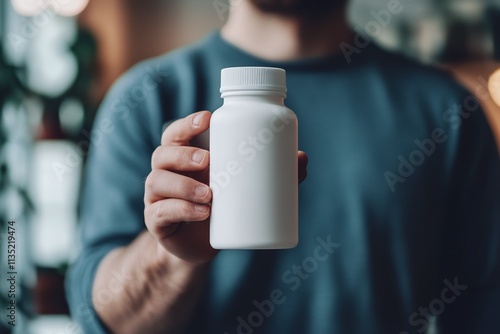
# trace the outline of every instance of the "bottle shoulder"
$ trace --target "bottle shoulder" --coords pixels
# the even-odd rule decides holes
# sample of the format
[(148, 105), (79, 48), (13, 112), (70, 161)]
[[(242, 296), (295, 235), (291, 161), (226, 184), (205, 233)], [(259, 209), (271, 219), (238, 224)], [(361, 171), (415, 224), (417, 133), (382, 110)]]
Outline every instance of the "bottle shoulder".
[(239, 108), (224, 106), (216, 110), (213, 114), (211, 120), (211, 128), (220, 129), (230, 127), (234, 127), (242, 130), (245, 129), (263, 128), (267, 127), (271, 124), (278, 124), (281, 122), (288, 124), (292, 124), (296, 127), (298, 125), (298, 121), (296, 115), (292, 110), (285, 106), (275, 106), (271, 108), (267, 107), (259, 107), (252, 105), (244, 105)]
[(292, 110), (285, 105), (264, 103), (259, 103), (251, 102), (253, 103), (241, 102), (243, 103), (238, 103), (224, 104), (213, 112), (213, 114), (238, 113), (254, 113), (252, 114), (261, 113), (291, 113), (295, 114)]
[(230, 121), (230, 120), (247, 122), (271, 120), (277, 118), (297, 119), (295, 113), (289, 108), (283, 105), (253, 104), (233, 104), (229, 105), (224, 105), (213, 112), (211, 122), (215, 122), (225, 120)]

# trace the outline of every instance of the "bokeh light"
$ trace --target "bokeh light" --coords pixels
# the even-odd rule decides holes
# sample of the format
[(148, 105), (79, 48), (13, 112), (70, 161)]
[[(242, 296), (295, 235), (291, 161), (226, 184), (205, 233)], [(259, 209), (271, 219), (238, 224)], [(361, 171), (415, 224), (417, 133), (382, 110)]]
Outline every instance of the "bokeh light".
[(500, 69), (498, 69), (491, 75), (489, 80), (488, 87), (491, 96), (494, 102), (499, 106), (500, 106)]
[(46, 8), (48, 1), (46, 0), (11, 0), (11, 3), (14, 10), (18, 13), (24, 16), (34, 16), (39, 14)]
[(87, 6), (90, 0), (11, 0), (12, 6), (16, 12), (24, 16), (33, 16), (38, 15), (44, 11), (50, 9), (60, 15), (65, 16), (74, 16), (80, 14)]

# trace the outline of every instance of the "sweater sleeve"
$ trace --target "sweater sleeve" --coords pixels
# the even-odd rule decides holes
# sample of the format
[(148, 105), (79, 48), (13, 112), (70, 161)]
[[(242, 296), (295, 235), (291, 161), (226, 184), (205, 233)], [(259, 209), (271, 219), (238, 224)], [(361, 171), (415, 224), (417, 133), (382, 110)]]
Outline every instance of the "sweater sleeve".
[(443, 234), (443, 243), (441, 267), (447, 291), (441, 290), (441, 296), (445, 296), (446, 308), (437, 318), (439, 333), (469, 333), (482, 334), (500, 332), (500, 175), (500, 158), (490, 126), (480, 109), (468, 111), (464, 107), (462, 113), (457, 115), (456, 129), (449, 130), (455, 133), (449, 144), (454, 152), (454, 169), (449, 208), (449, 219)]
[(110, 280), (107, 288), (97, 293), (97, 299), (92, 304), (92, 286), (99, 263), (112, 249), (129, 244), (144, 229), (143, 210), (144, 181), (150, 170), (151, 154), (160, 141), (163, 118), (158, 87), (164, 84), (168, 75), (154, 71), (154, 66), (141, 64), (136, 66), (121, 78), (113, 87), (102, 104), (92, 130), (90, 153), (87, 163), (82, 193), (80, 223), (82, 243), (82, 252), (69, 270), (66, 285), (66, 290), (71, 313), (73, 318), (82, 328), (84, 332), (96, 334), (107, 332), (97, 315), (93, 305), (105, 307), (110, 295), (118, 290), (124, 279), (119, 272), (114, 273), (115, 280)]

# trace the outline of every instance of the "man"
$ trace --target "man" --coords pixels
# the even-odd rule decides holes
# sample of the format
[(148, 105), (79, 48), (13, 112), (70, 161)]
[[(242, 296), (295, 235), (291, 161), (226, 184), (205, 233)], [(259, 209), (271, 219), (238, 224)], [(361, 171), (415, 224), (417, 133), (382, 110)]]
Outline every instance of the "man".
[[(91, 149), (82, 208), (83, 252), (70, 271), (68, 291), (72, 314), (88, 333), (343, 333), (422, 333), (435, 321), (441, 333), (492, 333), (500, 331), (500, 193), (500, 162), (490, 129), (476, 101), (446, 74), (369, 45), (349, 55), (352, 62), (348, 63), (340, 46), (355, 46), (356, 40), (345, 20), (345, 1), (317, 0), (240, 0), (233, 6), (225, 28), (194, 45), (136, 66), (114, 86), (103, 105), (93, 131), (102, 131), (103, 139)], [(299, 118), (299, 145), (309, 156), (308, 179), (300, 188), (300, 242), (293, 250), (216, 252), (209, 246), (208, 234), (211, 194), (202, 177), (209, 164), (209, 151), (192, 146), (196, 137), (209, 128), (210, 112), (222, 105), (218, 89), (221, 68), (235, 66), (280, 66), (287, 71), (288, 96), (286, 103)], [(301, 152), (298, 160), (303, 171), (307, 158)], [(162, 124), (173, 121), (162, 133)]]

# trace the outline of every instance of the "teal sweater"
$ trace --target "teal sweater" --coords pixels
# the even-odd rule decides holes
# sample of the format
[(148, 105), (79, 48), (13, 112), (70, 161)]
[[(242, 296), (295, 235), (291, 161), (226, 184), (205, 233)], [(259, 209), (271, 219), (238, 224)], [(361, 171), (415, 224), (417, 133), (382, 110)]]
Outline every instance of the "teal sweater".
[(71, 268), (67, 284), (68, 299), (73, 316), (87, 333), (102, 333), (106, 331), (96, 315), (90, 299), (93, 280), (100, 260), (113, 248), (129, 244), (145, 228), (143, 214), (144, 181), (150, 170), (150, 156), (160, 143), (163, 124), (202, 109), (215, 110), (222, 104), (219, 92), (220, 69), (232, 66), (271, 66), (287, 70), (288, 97), (285, 102), (299, 118), (299, 148), (309, 155), (308, 179), (300, 186), (299, 246), (290, 250), (254, 251), (221, 251), (213, 262), (206, 287), (187, 333), (221, 334), (284, 333), (366, 334), (371, 333), (422, 333), (433, 320), (443, 333), (500, 333), (500, 160), (491, 131), (476, 100), (445, 73), (372, 46), (352, 55), (349, 64), (341, 53), (330, 57), (289, 62), (269, 62), (252, 56), (224, 41), (217, 32), (198, 43), (137, 65), (116, 83), (103, 103), (95, 123), (91, 151), (88, 162), (81, 211), (83, 251)]

